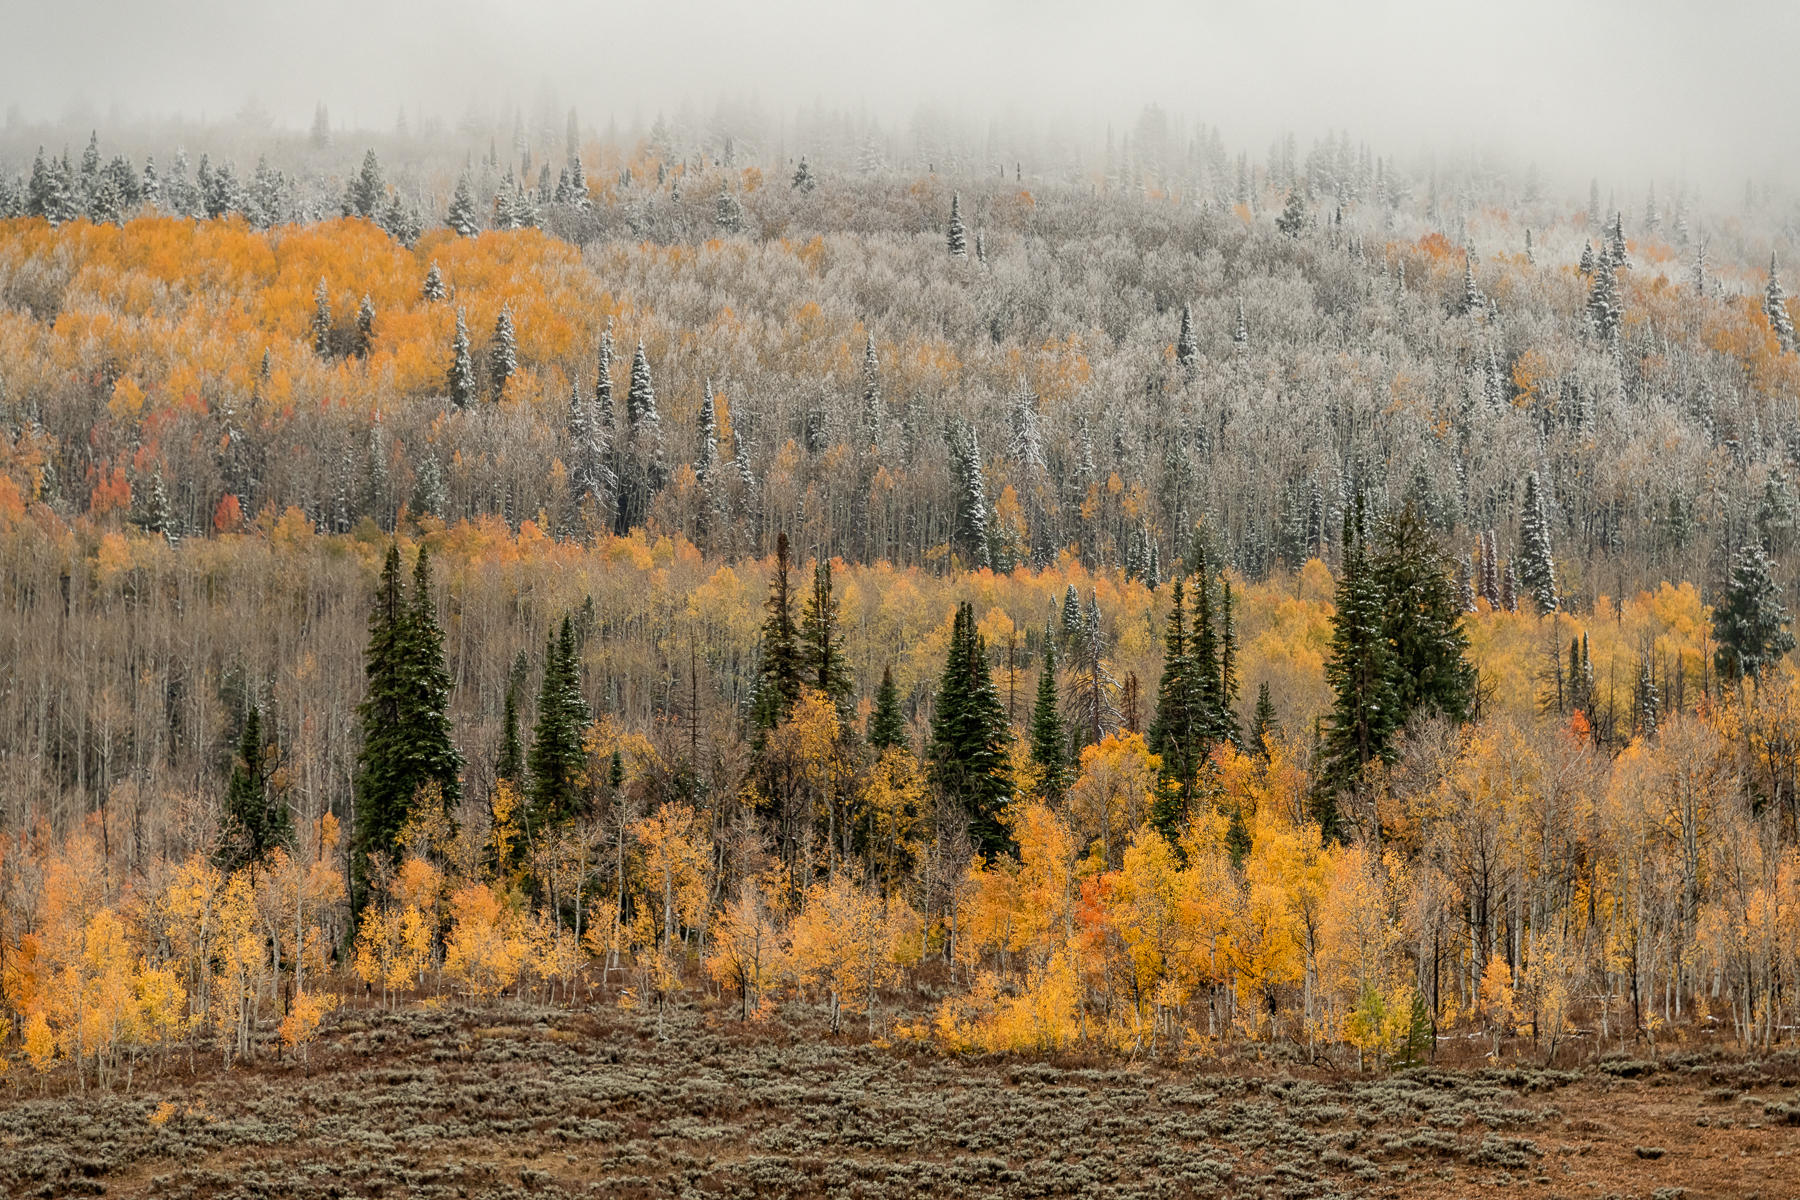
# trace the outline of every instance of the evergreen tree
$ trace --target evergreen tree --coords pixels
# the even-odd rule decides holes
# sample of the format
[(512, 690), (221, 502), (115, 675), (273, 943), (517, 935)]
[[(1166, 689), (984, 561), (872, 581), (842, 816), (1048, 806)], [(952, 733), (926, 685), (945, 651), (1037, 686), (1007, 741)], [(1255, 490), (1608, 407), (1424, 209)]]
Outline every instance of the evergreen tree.
[(376, 313), (370, 297), (366, 293), (360, 301), (356, 321), (355, 341), (352, 352), (354, 357), (366, 359), (372, 349), (375, 334), (374, 329)]
[(991, 677), (984, 638), (977, 632), (972, 605), (965, 602), (959, 606), (953, 621), (950, 646), (932, 717), (930, 769), (933, 784), (951, 801), (961, 806), (968, 820), (970, 839), (977, 853), (991, 859), (1013, 851), (1013, 843), (1000, 818), (1012, 792), (1007, 752), (1010, 736), (1001, 699)]
[(356, 773), (356, 817), (353, 844), (353, 899), (358, 908), (367, 900), (365, 886), (368, 855), (391, 852), (423, 786), (434, 784), (447, 811), (460, 796), (461, 759), (454, 746), (447, 712), (450, 682), (432, 598), (428, 552), (421, 546), (414, 573), (412, 603), (408, 606), (401, 585), (399, 551), (391, 545), (383, 568), (371, 617), (367, 662), (368, 691), (359, 709), (364, 737)]
[(852, 693), (852, 680), (845, 662), (838, 616), (839, 603), (833, 592), (830, 560), (821, 559), (815, 565), (811, 591), (803, 611), (800, 627), (800, 655), (808, 684), (835, 702), (842, 716), (847, 716)]
[[(1320, 786), (1329, 791), (1351, 790), (1359, 783), (1364, 768), (1374, 760), (1388, 761), (1393, 755), (1392, 738), (1398, 727), (1393, 658), (1387, 635), (1387, 602), (1366, 546), (1362, 496), (1359, 491), (1345, 520), (1343, 570), (1336, 589), (1336, 606), (1326, 676), (1335, 696), (1321, 751)], [(1333, 836), (1339, 831), (1329, 827), (1326, 834)], [(1321, 820), (1322, 825), (1336, 824), (1331, 820)]]
[(447, 501), (447, 493), (441, 465), (435, 453), (428, 451), (419, 469), (414, 494), (411, 501), (411, 508), (418, 513), (443, 517)]
[(887, 665), (884, 669), (881, 682), (877, 690), (869, 721), (868, 742), (877, 754), (892, 747), (910, 748), (905, 721), (891, 667)]
[(148, 533), (160, 535), (172, 543), (179, 540), (180, 530), (168, 498), (161, 471), (157, 469), (152, 476), (151, 485), (141, 510), (134, 518), (134, 522)]
[(1187, 623), (1186, 584), (1179, 574), (1172, 580), (1172, 604), (1165, 628), (1165, 649), (1156, 705), (1147, 739), (1149, 750), (1161, 757), (1164, 776), (1186, 790), (1191, 789), (1201, 753), (1200, 691)]
[(1606, 248), (1606, 258), (1615, 271), (1630, 269), (1630, 262), (1625, 239), (1622, 229), (1622, 212), (1616, 210), (1614, 221), (1608, 234), (1608, 240)]
[(1198, 368), (1199, 352), (1198, 340), (1193, 321), (1191, 305), (1184, 305), (1181, 316), (1180, 328), (1176, 344), (1176, 362), (1187, 380), (1191, 382)]
[(517, 347), (512, 314), (509, 305), (503, 307), (497, 319), (493, 339), (489, 351), (489, 369), (492, 400), (497, 403), (502, 399), (505, 387), (517, 370)]
[(374, 219), (386, 192), (381, 166), (374, 150), (370, 148), (365, 153), (360, 172), (348, 185), (343, 208), (343, 215)]
[(504, 780), (516, 785), (522, 782), (524, 765), (522, 741), (520, 737), (516, 685), (509, 681), (504, 698), (501, 743), (495, 767), (495, 780)]
[(1735, 558), (1723, 599), (1714, 610), (1713, 629), (1718, 644), (1713, 661), (1721, 677), (1733, 682), (1746, 676), (1759, 683), (1764, 673), (1795, 647), (1795, 637), (1789, 630), (1789, 616), (1782, 602), (1782, 586), (1775, 580), (1770, 559), (1762, 546), (1751, 542), (1743, 547)]
[(1066, 586), (1061, 609), (1061, 627), (1065, 642), (1079, 637), (1084, 627), (1079, 596), (1073, 583)]
[(220, 857), (221, 868), (229, 872), (259, 863), (274, 847), (287, 841), (292, 829), (286, 802), (271, 796), (260, 708), (253, 702), (247, 713), (225, 798), (222, 819), (224, 843)]
[(948, 432), (947, 438), (956, 488), (954, 542), (963, 553), (966, 565), (973, 569), (988, 568), (991, 564), (985, 475), (977, 433), (966, 421), (958, 420)]
[(1010, 430), (1011, 436), (1008, 452), (1012, 461), (1025, 468), (1043, 469), (1047, 466), (1037, 405), (1038, 397), (1022, 382), (1015, 396), (1010, 415)]
[(528, 758), (530, 822), (533, 833), (541, 835), (579, 815), (586, 754), (582, 739), (591, 718), (580, 688), (580, 667), (572, 618), (565, 613), (557, 634), (548, 641), (536, 726)]
[(449, 809), (460, 796), (462, 759), (454, 745), (452, 726), (448, 714), (451, 680), (444, 653), (444, 634), (438, 622), (432, 589), (429, 554), (425, 546), (420, 545), (413, 574), (411, 606), (406, 621), (408, 703), (402, 714), (410, 767), (419, 782), (436, 781), (445, 805)]
[(866, 447), (877, 449), (882, 445), (886, 414), (880, 385), (879, 362), (872, 334), (868, 334), (866, 342), (863, 369), (862, 423), (863, 439)]
[(1483, 299), (1474, 278), (1471, 257), (1466, 251), (1462, 295), (1457, 307), (1458, 315), (1468, 315), (1479, 311), (1483, 305)]
[(78, 216), (78, 206), (69, 184), (62, 175), (59, 162), (53, 157), (46, 161), (43, 147), (39, 145), (26, 189), (26, 216), (46, 218), (54, 227)]
[(773, 730), (786, 719), (799, 698), (804, 676), (805, 662), (793, 614), (790, 553), (787, 536), (784, 532), (777, 535), (775, 563), (761, 636), (759, 677), (753, 700), (753, 722), (759, 733)]
[(1236, 667), (1236, 637), (1230, 581), (1221, 575), (1220, 585), (1221, 591), (1220, 624), (1218, 643), (1218, 698), (1211, 731), (1216, 739), (1240, 745), (1241, 737), (1237, 714), (1239, 684)]
[(1384, 634), (1392, 650), (1392, 697), (1397, 722), (1404, 722), (1417, 712), (1437, 712), (1458, 723), (1467, 720), (1474, 700), (1475, 672), (1467, 660), (1468, 642), (1449, 560), (1413, 505), (1408, 502), (1397, 515), (1383, 522), (1381, 548), (1370, 565), (1385, 604)]
[(567, 429), (569, 448), (569, 479), (572, 499), (578, 509), (591, 502), (603, 514), (616, 487), (617, 481), (610, 464), (611, 452), (609, 423), (602, 421), (599, 402), (582, 396), (577, 383), (570, 396)]
[(1279, 231), (1290, 237), (1297, 238), (1306, 225), (1307, 217), (1303, 197), (1298, 187), (1289, 188), (1283, 212), (1276, 218), (1276, 226)]
[(447, 373), (446, 388), (453, 406), (459, 409), (468, 407), (475, 399), (475, 380), (470, 341), (467, 329), (464, 308), (457, 308), (452, 350), (452, 362)]
[(620, 500), (614, 532), (622, 536), (647, 518), (652, 502), (666, 482), (659, 414), (647, 355), (640, 340), (633, 356), (625, 408), (626, 423), (625, 456), (620, 478)]
[(967, 249), (966, 230), (960, 214), (960, 194), (953, 193), (947, 233), (947, 242), (949, 253), (954, 257), (961, 258), (966, 257)]
[(728, 235), (743, 233), (746, 224), (743, 206), (732, 191), (727, 187), (721, 187), (715, 202), (714, 223), (720, 231)]
[(718, 435), (717, 406), (711, 382), (709, 377), (705, 382), (699, 421), (699, 436), (700, 454), (694, 465), (697, 480), (703, 485), (711, 484), (720, 466)]
[(810, 167), (807, 157), (803, 155), (791, 180), (791, 189), (805, 193), (809, 193), (817, 187), (817, 180)]
[(311, 325), (312, 344), (314, 353), (322, 357), (328, 357), (331, 352), (332, 318), (328, 283), (322, 276), (315, 291), (315, 310)]
[(1267, 680), (1259, 685), (1249, 738), (1251, 752), (1258, 755), (1266, 755), (1268, 740), (1280, 736), (1280, 727)]
[(403, 764), (402, 719), (408, 705), (406, 664), (408, 616), (404, 601), (399, 550), (391, 543), (374, 597), (366, 659), (367, 692), (358, 709), (362, 727), (362, 744), (357, 763), (355, 824), (352, 844), (353, 900), (359, 907), (366, 899), (362, 889), (369, 854), (391, 851), (405, 815), (413, 781)]
[(1533, 472), (1527, 474), (1521, 521), (1520, 576), (1523, 584), (1531, 593), (1541, 614), (1556, 611), (1558, 603), (1547, 506), (1537, 474)]
[(1623, 320), (1623, 304), (1616, 274), (1617, 269), (1608, 256), (1602, 255), (1594, 261), (1588, 301), (1589, 318), (1596, 337), (1609, 344), (1615, 342)]
[(414, 212), (402, 199), (398, 192), (393, 192), (381, 207), (377, 220), (378, 225), (396, 241), (409, 248), (414, 245), (423, 232), (422, 224)]
[(1055, 645), (1047, 643), (1030, 724), (1030, 751), (1032, 761), (1039, 770), (1042, 791), (1046, 799), (1055, 802), (1059, 800), (1067, 786), (1069, 769), (1068, 754), (1069, 738), (1060, 711), (1056, 673)]
[(1776, 257), (1772, 251), (1765, 294), (1765, 313), (1783, 351), (1796, 350), (1795, 329), (1792, 319), (1787, 310), (1785, 294), (1778, 277)]
[(446, 224), (462, 237), (474, 237), (480, 230), (479, 216), (476, 209), (468, 176), (463, 173), (458, 180), (447, 213)]
[(437, 263), (433, 261), (423, 284), (421, 293), (422, 299), (428, 302), (435, 302), (445, 300), (446, 292), (441, 272)]

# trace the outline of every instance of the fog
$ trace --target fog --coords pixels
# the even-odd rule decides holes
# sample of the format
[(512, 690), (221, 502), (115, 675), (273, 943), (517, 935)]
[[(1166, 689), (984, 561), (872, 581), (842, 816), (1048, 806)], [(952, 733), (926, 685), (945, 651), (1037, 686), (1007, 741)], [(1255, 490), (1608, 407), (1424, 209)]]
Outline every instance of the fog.
[(706, 0), (585, 4), (570, 0), (321, 0), (299, 5), (248, 5), (239, 0), (64, 0), (56, 5), (5, 0), (6, 63), (0, 99), (22, 122), (167, 116), (219, 120), (254, 104), (282, 126), (303, 127), (322, 101), (340, 126), (391, 129), (398, 111), (452, 122), (474, 105), (496, 110), (510, 103), (576, 106), (588, 125), (642, 122), (667, 109), (746, 99), (777, 115), (817, 103), (899, 123), (923, 104), (978, 122), (1000, 116), (1068, 126), (1086, 135), (1130, 122), (1144, 104), (1221, 126), (1229, 142), (1259, 155), (1271, 136), (1291, 130), (1304, 139), (1340, 128), (1391, 152), (1499, 150), (1568, 177), (1717, 176), (1722, 184), (1792, 176), (1800, 149), (1790, 56), (1800, 41), (1800, 6), (1780, 0), (1609, 0), (1472, 4), (1401, 0), (1219, 0), (1074, 3), (1069, 0), (927, 0), (879, 5), (780, 0), (751, 4)]

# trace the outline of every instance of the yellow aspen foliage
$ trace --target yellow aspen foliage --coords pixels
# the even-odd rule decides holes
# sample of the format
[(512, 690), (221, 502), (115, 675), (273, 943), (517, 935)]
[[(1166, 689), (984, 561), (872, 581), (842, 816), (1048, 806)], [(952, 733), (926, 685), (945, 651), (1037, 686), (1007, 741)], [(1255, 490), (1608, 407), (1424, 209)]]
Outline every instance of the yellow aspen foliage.
[(189, 1026), (187, 1014), (188, 993), (182, 984), (178, 970), (170, 964), (152, 965), (146, 962), (137, 971), (134, 982), (135, 998), (135, 1025), (142, 1042), (156, 1052), (166, 1052), (167, 1047), (185, 1034)]
[(659, 936), (665, 944), (677, 937), (680, 926), (696, 924), (706, 903), (705, 875), (712, 856), (711, 842), (694, 809), (685, 803), (673, 802), (662, 805), (656, 813), (639, 822), (632, 831), (642, 851), (644, 891), (657, 916)]
[(801, 911), (790, 927), (787, 958), (795, 978), (826, 993), (832, 1032), (840, 1031), (842, 1012), (866, 1013), (872, 1032), (875, 1028), (878, 991), (899, 981), (900, 966), (919, 957), (920, 919), (900, 898), (884, 899), (842, 875), (829, 884), (816, 884), (807, 891)]
[(999, 972), (980, 970), (967, 993), (944, 1000), (931, 1019), (930, 1032), (948, 1049), (957, 1053), (1054, 1053), (1074, 1043), (1081, 1035), (1079, 976), (1070, 954), (1059, 951), (1039, 966), (1029, 969), (1017, 990), (1007, 989)]
[(311, 1043), (315, 1038), (325, 1016), (337, 1006), (337, 996), (326, 993), (312, 991), (296, 993), (291, 999), (288, 1011), (279, 1025), (278, 1032), (283, 1044), (293, 1053), (304, 1061)]
[(451, 897), (449, 908), (451, 927), (446, 941), (444, 970), (452, 978), (461, 982), (469, 999), (492, 996), (511, 986), (518, 979), (529, 947), (516, 913), (503, 904), (488, 885), (476, 883), (459, 888)]
[(1483, 971), (1479, 991), (1480, 1013), (1493, 1041), (1493, 1056), (1498, 1058), (1502, 1039), (1513, 1031), (1519, 1019), (1513, 973), (1506, 959), (1497, 953), (1490, 958)]
[(753, 881), (740, 883), (737, 894), (718, 914), (710, 929), (710, 946), (705, 963), (708, 974), (716, 983), (733, 988), (739, 993), (741, 1021), (762, 1015), (763, 991), (782, 969), (780, 936), (764, 898)]
[(1161, 759), (1148, 751), (1144, 738), (1138, 734), (1124, 732), (1106, 735), (1101, 741), (1082, 750), (1076, 781), (1068, 788), (1067, 805), (1074, 832), (1084, 845), (1093, 847), (1103, 865), (1117, 866), (1134, 830), (1144, 821), (1156, 799)]
[(259, 922), (248, 871), (237, 872), (228, 877), (216, 900), (217, 934), (212, 940), (213, 958), (213, 1024), (226, 1058), (248, 1058), (252, 1050), (252, 1036), (270, 965)]
[(25, 1052), (34, 1070), (41, 1073), (48, 1070), (54, 1063), (57, 1055), (56, 1039), (43, 1010), (33, 1010), (26, 1019), (23, 1040)]

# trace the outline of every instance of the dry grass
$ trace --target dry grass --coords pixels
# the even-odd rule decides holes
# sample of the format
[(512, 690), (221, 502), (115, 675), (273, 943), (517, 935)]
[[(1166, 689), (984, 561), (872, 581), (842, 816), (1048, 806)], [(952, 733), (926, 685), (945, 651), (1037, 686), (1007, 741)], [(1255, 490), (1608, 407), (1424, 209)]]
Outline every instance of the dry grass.
[(47, 1097), (16, 1072), (0, 1100), (0, 1195), (200, 1198), (339, 1197), (771, 1196), (1466, 1197), (1527, 1185), (1530, 1195), (1578, 1197), (1793, 1196), (1793, 1154), (1800, 1151), (1800, 1063), (1790, 1054), (1751, 1064), (1708, 1053), (1586, 1071), (1426, 1069), (1385, 1076), (1351, 1076), (1292, 1065), (1241, 1063), (1196, 1069), (1077, 1062), (958, 1061), (821, 1036), (814, 1015), (792, 1010), (780, 1024), (740, 1027), (725, 1008), (675, 1010), (658, 1042), (655, 1019), (604, 1006), (575, 1012), (510, 1005), (480, 1010), (343, 1011), (331, 1021), (308, 1066), (276, 1061), (190, 1079), (181, 1068), (123, 1095), (57, 1094), (70, 1080), (52, 1077)]

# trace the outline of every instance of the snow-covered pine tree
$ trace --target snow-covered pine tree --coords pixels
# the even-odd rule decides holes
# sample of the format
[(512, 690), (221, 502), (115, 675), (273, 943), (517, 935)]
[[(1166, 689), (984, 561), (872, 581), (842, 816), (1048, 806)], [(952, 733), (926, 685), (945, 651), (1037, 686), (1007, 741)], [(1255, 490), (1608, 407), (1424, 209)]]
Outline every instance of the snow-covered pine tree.
[(1191, 382), (1198, 368), (1199, 350), (1197, 335), (1194, 326), (1191, 305), (1184, 304), (1175, 350), (1176, 364), (1183, 372), (1187, 380)]
[(1021, 379), (1010, 413), (1010, 439), (1007, 456), (1022, 468), (1046, 468), (1046, 460), (1043, 446), (1038, 409), (1038, 398)]
[(577, 382), (572, 389), (567, 427), (570, 462), (570, 483), (573, 500), (578, 508), (591, 501), (603, 512), (616, 483), (608, 462), (610, 451), (610, 429), (600, 420), (597, 403), (591, 397), (583, 397)]
[(1721, 677), (1732, 682), (1747, 676), (1756, 681), (1795, 647), (1795, 637), (1789, 630), (1789, 616), (1782, 602), (1782, 587), (1776, 580), (1768, 554), (1760, 543), (1748, 542), (1736, 554), (1725, 593), (1713, 614), (1713, 629), (1718, 645), (1713, 662)]
[(1787, 352), (1796, 349), (1794, 324), (1786, 306), (1786, 297), (1777, 273), (1777, 262), (1775, 254), (1771, 252), (1767, 284), (1765, 291), (1765, 313), (1782, 349)]
[(1293, 238), (1298, 238), (1308, 221), (1303, 197), (1298, 187), (1291, 187), (1288, 192), (1283, 211), (1276, 219), (1276, 226), (1279, 231)]
[(436, 302), (444, 300), (446, 296), (446, 292), (441, 271), (435, 259), (429, 269), (421, 291), (422, 299), (428, 302)]
[(960, 194), (953, 193), (947, 232), (947, 244), (950, 255), (959, 258), (965, 257), (967, 252), (966, 232), (960, 213)]
[(626, 409), (627, 420), (634, 433), (641, 427), (659, 427), (659, 416), (650, 368), (644, 346), (641, 339), (637, 344), (631, 366)]
[(808, 158), (803, 155), (791, 180), (791, 189), (805, 193), (809, 193), (817, 187), (817, 180), (810, 167)]
[(365, 293), (361, 299), (356, 317), (355, 338), (352, 350), (353, 356), (366, 359), (373, 346), (376, 313), (370, 296)]
[(591, 201), (584, 166), (580, 153), (579, 125), (575, 111), (571, 109), (568, 117), (566, 134), (567, 150), (567, 160), (564, 172), (566, 183), (566, 202), (579, 209), (589, 208)]
[(386, 194), (385, 182), (379, 160), (372, 147), (366, 150), (360, 171), (348, 186), (344, 206), (344, 215), (372, 219), (376, 217)]
[(744, 211), (741, 203), (729, 187), (722, 186), (715, 201), (714, 224), (725, 234), (737, 234), (743, 232), (745, 225)]
[(1540, 613), (1556, 612), (1558, 604), (1547, 503), (1537, 473), (1527, 473), (1521, 520), (1521, 546), (1519, 556), (1519, 574), (1524, 587), (1531, 593)]
[(466, 327), (466, 315), (463, 307), (457, 307), (452, 352), (452, 361), (447, 371), (446, 389), (453, 406), (459, 409), (467, 408), (474, 400), (476, 391), (475, 378), (469, 334)]
[(466, 173), (459, 177), (447, 213), (446, 224), (461, 236), (470, 237), (477, 235), (480, 228), (469, 179)]
[(710, 378), (705, 381), (698, 429), (699, 453), (693, 467), (697, 478), (703, 485), (712, 483), (719, 469), (718, 428), (715, 397)]
[(953, 540), (970, 569), (987, 568), (991, 563), (985, 476), (977, 432), (965, 421), (958, 419), (947, 432), (946, 440), (949, 448), (956, 498)]
[(1590, 323), (1595, 336), (1603, 342), (1612, 343), (1616, 338), (1622, 324), (1623, 311), (1620, 293), (1614, 267), (1609, 255), (1602, 254), (1595, 259), (1587, 306)]
[(1631, 265), (1622, 228), (1622, 213), (1615, 212), (1614, 221), (1609, 232), (1606, 250), (1606, 256), (1614, 271), (1629, 270)]
[(1456, 310), (1459, 315), (1468, 315), (1479, 311), (1483, 305), (1483, 298), (1474, 278), (1472, 262), (1469, 252), (1465, 250), (1465, 256), (1462, 294), (1459, 300)]
[(489, 351), (489, 372), (492, 401), (497, 403), (502, 399), (505, 387), (517, 370), (517, 348), (513, 318), (509, 306), (504, 305), (497, 319), (492, 342)]
[(153, 155), (147, 155), (140, 179), (140, 197), (143, 203), (154, 205), (160, 203), (162, 186)]
[(1066, 641), (1079, 638), (1084, 628), (1081, 606), (1078, 591), (1072, 583), (1066, 586), (1061, 608), (1060, 616), (1062, 635)]

